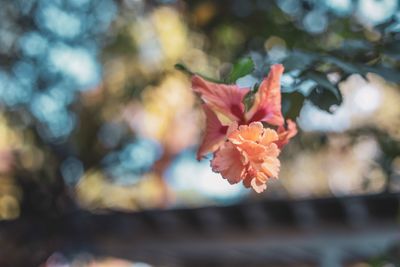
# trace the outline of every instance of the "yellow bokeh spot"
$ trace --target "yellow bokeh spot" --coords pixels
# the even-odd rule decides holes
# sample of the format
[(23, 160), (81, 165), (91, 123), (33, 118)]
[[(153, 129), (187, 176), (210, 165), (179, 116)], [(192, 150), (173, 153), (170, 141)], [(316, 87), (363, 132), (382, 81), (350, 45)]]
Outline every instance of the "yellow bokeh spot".
[(0, 220), (9, 220), (14, 219), (18, 217), (20, 213), (19, 204), (18, 200), (14, 196), (10, 195), (2, 195), (4, 196), (0, 196)]

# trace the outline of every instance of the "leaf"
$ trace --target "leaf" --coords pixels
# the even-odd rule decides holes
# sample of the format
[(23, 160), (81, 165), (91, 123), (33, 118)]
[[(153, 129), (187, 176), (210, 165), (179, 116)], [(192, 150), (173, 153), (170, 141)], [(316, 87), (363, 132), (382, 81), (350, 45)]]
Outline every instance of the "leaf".
[(222, 83), (224, 82), (213, 78), (211, 78), (199, 73), (191, 71), (187, 66), (182, 63), (178, 63), (174, 65), (175, 69), (176, 69), (186, 74), (191, 76), (193, 75), (197, 75), (211, 82), (218, 83)]
[(342, 100), (342, 98), (338, 99), (336, 95), (329, 90), (326, 90), (326, 88), (320, 86), (316, 86), (311, 92), (309, 96), (307, 98), (316, 106), (321, 109), (330, 113), (333, 113), (332, 107), (336, 105), (336, 106), (341, 104)]
[(308, 53), (303, 51), (301, 51), (296, 50), (289, 54), (289, 56), (281, 63), (284, 65), (286, 72), (289, 72), (295, 70), (299, 70), (301, 71), (311, 66), (314, 61), (315, 61), (316, 57), (312, 53)]
[(339, 102), (341, 102), (342, 98), (342, 96), (337, 86), (331, 83), (327, 78), (325, 74), (315, 71), (308, 71), (302, 76), (304, 77), (315, 81), (318, 85), (317, 87), (322, 88), (331, 92), (332, 95), (336, 97)]
[(364, 77), (365, 77), (366, 73), (361, 67), (356, 65), (342, 60), (332, 56), (325, 56), (324, 59), (328, 62), (335, 65), (342, 70), (345, 74), (350, 75), (355, 73), (359, 74)]
[[(391, 58), (396, 60), (400, 60), (400, 45), (398, 41), (392, 41), (394, 42), (389, 42), (385, 44), (382, 48), (382, 53)], [(400, 22), (399, 24), (399, 31), (400, 29)]]
[(249, 57), (248, 57), (240, 59), (237, 63), (235, 63), (230, 73), (226, 79), (226, 82), (229, 83), (235, 83), (238, 78), (239, 80), (239, 78), (249, 74), (253, 71), (254, 67), (254, 63), (252, 59)]
[(321, 109), (326, 111), (332, 114), (332, 106), (336, 105), (340, 105), (342, 102), (342, 96), (340, 91), (337, 86), (333, 85), (326, 77), (323, 73), (321, 73), (314, 71), (309, 71), (304, 76), (308, 78), (314, 80), (317, 84), (311, 91), (307, 98), (315, 105)]
[(176, 69), (190, 75), (194, 75), (194, 74), (191, 70), (190, 71), (188, 67), (181, 63), (178, 63), (174, 65), (175, 69)]
[(251, 89), (245, 96), (243, 100), (243, 104), (244, 102), (246, 113), (251, 108), (254, 102), (254, 98), (255, 94), (253, 90), (252, 92)]
[(364, 67), (365, 71), (368, 72), (374, 73), (379, 75), (388, 81), (396, 83), (400, 83), (400, 75), (398, 70), (390, 68), (380, 65), (376, 65), (378, 66), (373, 66), (369, 67), (369, 66)]
[(245, 111), (248, 112), (246, 111), (250, 110), (254, 103), (255, 95), (257, 92), (259, 88), (259, 84), (257, 82), (252, 88), (245, 96), (243, 100), (243, 104), (245, 105)]
[(282, 93), (282, 112), (285, 118), (291, 119), (294, 120), (298, 117), (304, 102), (305, 98), (305, 96), (299, 92), (294, 92), (286, 93)]
[(377, 30), (381, 33), (385, 33), (390, 32), (390, 26), (391, 26), (397, 23), (397, 21), (395, 17), (394, 16), (388, 20), (387, 21), (375, 26), (375, 30)]
[(356, 39), (352, 39), (348, 40), (344, 40), (340, 48), (333, 51), (333, 54), (336, 54), (337, 56), (354, 59), (358, 57), (359, 56), (366, 57), (364, 56), (372, 51), (373, 51), (373, 45), (369, 42), (364, 40)]

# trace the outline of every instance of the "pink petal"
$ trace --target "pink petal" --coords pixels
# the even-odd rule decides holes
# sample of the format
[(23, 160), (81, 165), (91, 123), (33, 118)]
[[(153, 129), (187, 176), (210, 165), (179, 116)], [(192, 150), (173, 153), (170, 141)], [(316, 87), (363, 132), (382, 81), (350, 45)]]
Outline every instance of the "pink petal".
[(257, 121), (261, 121), (266, 122), (272, 125), (278, 126), (282, 125), (284, 121), (281, 110), (281, 100), (280, 83), (280, 79), (284, 69), (282, 64), (276, 64), (271, 67), (268, 77), (263, 80), (255, 97), (253, 105), (246, 115), (246, 119), (250, 122)]
[(197, 75), (192, 76), (192, 87), (195, 93), (199, 93), (204, 102), (212, 109), (219, 112), (223, 114), (232, 120), (241, 121), (243, 120), (244, 112), (245, 107), (243, 103), (244, 96), (249, 92), (250, 88), (242, 88), (242, 89), (235, 85), (228, 85), (213, 83), (205, 80)]
[(281, 148), (285, 146), (289, 141), (289, 140), (297, 134), (297, 128), (296, 123), (289, 119), (285, 122), (287, 122), (287, 130), (284, 126), (284, 125), (279, 126), (277, 130), (279, 138), (275, 143), (277, 144), (278, 148)]
[(229, 137), (233, 132), (237, 131), (237, 130), (239, 126), (237, 121), (234, 121), (230, 123), (228, 128), (227, 131), (226, 136)]
[(212, 170), (221, 174), (223, 178), (227, 179), (230, 184), (234, 184), (240, 182), (244, 178), (245, 174), (245, 166), (242, 161), (242, 157), (241, 153), (237, 150), (236, 146), (229, 142), (225, 142), (223, 146), (216, 152), (214, 157), (211, 162)]
[(206, 117), (206, 128), (204, 133), (203, 140), (198, 150), (197, 159), (200, 160), (204, 155), (208, 153), (215, 152), (224, 141), (228, 127), (229, 126), (223, 126), (214, 112), (205, 104), (203, 104), (202, 107), (205, 113)]

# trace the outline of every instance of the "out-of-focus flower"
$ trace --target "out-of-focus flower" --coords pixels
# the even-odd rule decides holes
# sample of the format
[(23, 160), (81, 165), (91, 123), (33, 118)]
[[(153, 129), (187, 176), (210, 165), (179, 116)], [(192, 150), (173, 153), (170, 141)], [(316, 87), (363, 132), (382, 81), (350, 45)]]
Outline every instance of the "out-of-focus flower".
[[(262, 82), (254, 98), (253, 104), (246, 113), (244, 102), (245, 96), (252, 90), (248, 88), (240, 88), (236, 85), (229, 85), (213, 83), (205, 80), (196, 74), (192, 79), (192, 89), (197, 92), (205, 103), (203, 107), (206, 117), (206, 127), (202, 143), (199, 148), (197, 158), (201, 159), (205, 154), (212, 152), (214, 156), (212, 163), (213, 171), (218, 172), (232, 184), (242, 181), (246, 187), (251, 187), (258, 193), (265, 190), (267, 179), (278, 176), (280, 163), (277, 158), (282, 147), (297, 133), (296, 124), (288, 119), (286, 128), (281, 110), (280, 78), (284, 69), (282, 65), (278, 64), (272, 66), (269, 74)], [(264, 129), (262, 122), (268, 124), (269, 128)]]
[(278, 176), (280, 165), (278, 158), (280, 151), (275, 143), (278, 139), (278, 135), (275, 130), (268, 128), (263, 128), (262, 122), (252, 122), (249, 126), (245, 125), (237, 126), (237, 124), (230, 127), (228, 139), (215, 154), (215, 156), (211, 163), (213, 171), (221, 173), (223, 177), (227, 179), (229, 183), (234, 184), (243, 181), (244, 187), (252, 187), (256, 192), (260, 193), (266, 189), (266, 183), (269, 178)]

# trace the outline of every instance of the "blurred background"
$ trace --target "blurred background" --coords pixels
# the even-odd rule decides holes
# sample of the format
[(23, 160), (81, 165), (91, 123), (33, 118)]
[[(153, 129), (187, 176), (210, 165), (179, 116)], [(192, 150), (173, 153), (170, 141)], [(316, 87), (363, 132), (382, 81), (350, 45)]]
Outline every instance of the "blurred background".
[[(180, 261), (180, 250), (169, 256), (146, 256), (147, 263), (141, 262), (143, 252), (138, 244), (136, 254), (129, 252), (131, 241), (115, 246), (108, 240), (102, 250), (95, 251), (96, 242), (74, 239), (92, 228), (91, 237), (101, 236), (106, 229), (117, 229), (116, 238), (146, 227), (133, 221), (142, 220), (159, 230), (156, 221), (167, 214), (160, 224), (174, 226), (175, 211), (191, 214), (211, 208), (214, 212), (205, 212), (206, 219), (194, 220), (196, 224), (217, 224), (213, 213), (237, 207), (249, 209), (260, 203), (274, 203), (279, 212), (292, 203), (317, 203), (322, 199), (334, 201), (368, 199), (385, 199), (376, 206), (394, 218), (390, 227), (398, 226), (400, 180), (400, 3), (396, 0), (284, 0), (278, 1), (240, 0), (224, 1), (138, 0), (0, 0), (0, 248), (0, 266), (224, 266), (225, 259), (196, 265), (189, 260), (185, 264)], [(208, 159), (197, 162), (195, 155), (204, 127), (204, 117), (199, 107), (200, 101), (190, 90), (190, 77), (174, 69), (174, 64), (182, 63), (192, 70), (216, 79), (223, 79), (238, 59), (249, 56), (255, 63), (255, 70), (236, 81), (239, 86), (251, 86), (260, 81), (272, 63), (283, 63), (286, 69), (282, 79), (283, 107), (284, 116), (297, 120), (300, 132), (283, 151), (280, 178), (270, 182), (266, 193), (256, 194), (240, 185), (231, 185), (211, 170)], [(394, 240), (400, 237), (390, 232), (382, 239), (385, 246), (376, 245), (366, 253), (362, 246), (368, 238), (350, 247), (360, 247), (360, 256), (345, 266), (399, 266), (399, 248), (392, 254)], [(320, 255), (316, 263), (309, 259), (286, 263), (292, 266), (342, 266), (340, 248)], [(293, 221), (310, 226), (308, 219), (318, 217), (308, 205), (291, 210), (290, 214), (302, 214)], [(369, 220), (363, 205), (353, 205), (347, 213), (351, 222)], [(254, 266), (280, 266), (278, 258), (276, 265), (268, 265), (268, 256), (258, 258), (252, 251)], [(335, 207), (330, 216), (347, 209), (347, 204)], [(278, 220), (284, 223), (291, 220), (283, 210)], [(156, 247), (168, 246), (155, 238), (152, 244)], [(285, 236), (297, 227), (288, 226), (283, 232)], [(300, 251), (289, 253), (303, 260)], [(178, 226), (177, 235), (188, 237)], [(240, 233), (247, 237), (247, 228), (240, 228)], [(320, 237), (319, 242), (328, 242), (329, 238)], [(94, 220), (103, 226), (92, 227)], [(315, 249), (307, 247), (307, 256)], [(150, 247), (146, 253), (159, 251)]]

